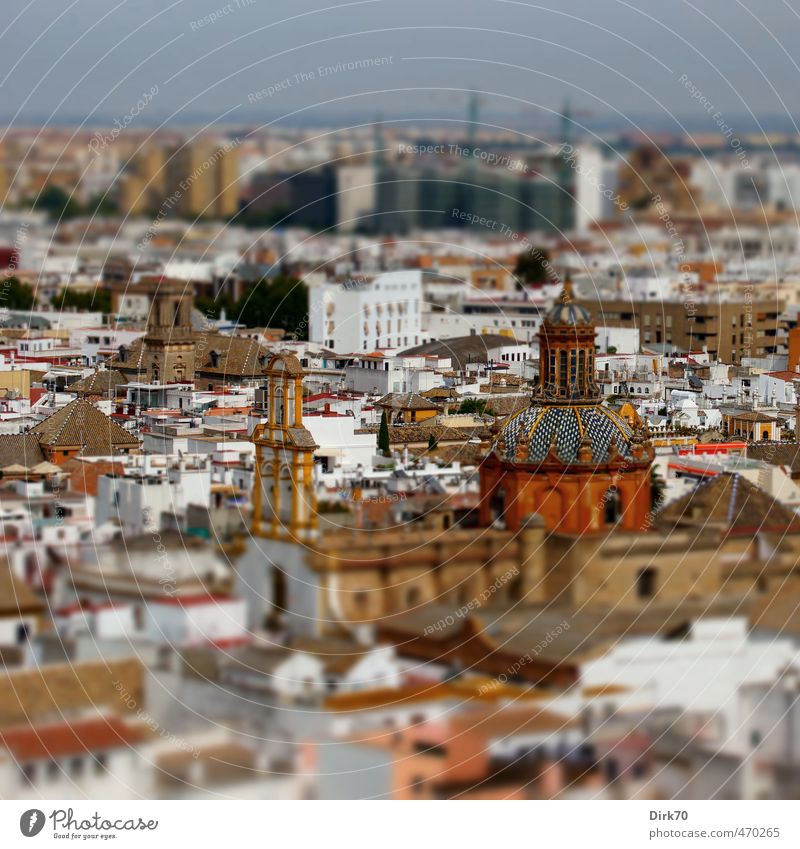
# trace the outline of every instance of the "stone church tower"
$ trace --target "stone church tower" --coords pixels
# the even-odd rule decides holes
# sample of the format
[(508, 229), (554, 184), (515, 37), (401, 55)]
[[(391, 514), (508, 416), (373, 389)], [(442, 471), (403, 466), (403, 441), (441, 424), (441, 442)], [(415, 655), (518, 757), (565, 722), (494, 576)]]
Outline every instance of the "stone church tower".
[[(134, 294), (148, 297), (150, 304), (146, 332), (139, 350), (139, 361), (136, 365), (142, 379), (152, 383), (193, 382), (195, 373), (195, 359), (199, 339), (192, 327), (191, 319), (192, 301), (190, 285), (182, 281), (159, 278), (145, 278), (133, 287), (128, 287), (121, 293), (114, 291), (116, 297)], [(126, 351), (120, 350), (118, 359), (121, 366), (126, 365)], [(118, 312), (118, 305), (114, 304), (113, 311)]]

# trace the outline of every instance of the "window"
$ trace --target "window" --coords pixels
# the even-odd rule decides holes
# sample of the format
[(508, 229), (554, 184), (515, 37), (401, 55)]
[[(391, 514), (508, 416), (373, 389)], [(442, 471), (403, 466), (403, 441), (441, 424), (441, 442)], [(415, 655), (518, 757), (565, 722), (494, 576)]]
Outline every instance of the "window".
[(604, 498), (604, 520), (607, 525), (612, 525), (617, 523), (621, 517), (621, 501), (618, 489), (614, 485), (606, 491)]
[(418, 587), (412, 587), (407, 590), (406, 595), (406, 602), (408, 606), (413, 606), (418, 605), (421, 601), (421, 593)]
[(656, 570), (652, 567), (646, 567), (638, 572), (637, 577), (636, 590), (638, 598), (650, 598), (655, 594), (656, 584)]

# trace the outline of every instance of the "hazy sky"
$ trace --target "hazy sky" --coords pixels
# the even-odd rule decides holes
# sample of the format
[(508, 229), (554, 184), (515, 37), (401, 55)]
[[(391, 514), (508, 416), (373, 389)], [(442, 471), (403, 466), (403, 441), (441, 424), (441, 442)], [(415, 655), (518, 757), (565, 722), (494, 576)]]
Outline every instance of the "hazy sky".
[[(256, 121), (288, 116), (294, 121), (339, 120), (382, 112), (386, 119), (463, 114), (466, 88), (483, 91), (483, 120), (501, 124), (545, 123), (569, 96), (575, 107), (619, 123), (679, 121), (715, 131), (718, 112), (744, 132), (750, 115), (800, 119), (800, 0), (630, 0), (544, 0), (540, 3), (511, 0), (374, 0), (334, 4), (302, 0), (3, 0), (0, 117), (19, 123), (57, 119), (99, 123), (131, 114), (143, 93), (158, 88), (150, 103), (128, 120), (145, 125), (223, 115)], [(318, 67), (381, 57), (385, 64), (365, 70), (345, 69), (320, 77)]]

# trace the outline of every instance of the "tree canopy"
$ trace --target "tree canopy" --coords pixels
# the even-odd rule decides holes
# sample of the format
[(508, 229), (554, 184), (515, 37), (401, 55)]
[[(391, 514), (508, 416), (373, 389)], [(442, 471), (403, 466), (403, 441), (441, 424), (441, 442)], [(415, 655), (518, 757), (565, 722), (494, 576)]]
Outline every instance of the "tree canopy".
[(520, 283), (526, 284), (541, 283), (547, 280), (550, 274), (551, 265), (549, 252), (543, 248), (532, 247), (518, 256), (517, 262), (514, 273)]
[(96, 288), (93, 292), (88, 291), (82, 292), (66, 289), (53, 299), (53, 308), (58, 309), (74, 308), (80, 311), (100, 311), (107, 315), (112, 309), (111, 292), (107, 289)]
[(83, 213), (82, 207), (64, 189), (56, 185), (46, 185), (33, 202), (34, 209), (47, 212), (50, 219), (73, 218)]
[(295, 278), (282, 275), (271, 279), (262, 279), (250, 287), (236, 305), (233, 316), (248, 327), (267, 327), (284, 329), (292, 338), (305, 341), (308, 337), (308, 296), (307, 285)]
[(10, 276), (3, 280), (0, 286), (0, 307), (4, 307), (10, 309), (29, 309), (35, 304), (35, 294), (32, 287), (22, 282), (15, 276)]

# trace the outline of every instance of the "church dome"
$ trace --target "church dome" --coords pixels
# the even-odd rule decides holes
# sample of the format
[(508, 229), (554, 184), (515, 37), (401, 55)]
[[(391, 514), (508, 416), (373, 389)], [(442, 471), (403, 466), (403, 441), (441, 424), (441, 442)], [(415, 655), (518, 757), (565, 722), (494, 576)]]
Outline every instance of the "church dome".
[[(635, 435), (633, 429), (623, 417), (607, 407), (593, 404), (589, 405), (549, 406), (531, 406), (512, 417), (503, 427), (492, 448), (496, 456), (507, 462), (540, 463), (547, 457), (555, 440), (556, 453), (560, 461), (566, 464), (578, 463), (580, 449), (584, 440), (591, 450), (591, 462), (602, 463), (608, 460), (614, 444), (619, 455), (630, 460), (632, 456), (632, 441)], [(519, 444), (526, 444), (521, 457), (517, 457)]]
[(592, 325), (592, 318), (590, 312), (583, 306), (575, 302), (571, 279), (568, 275), (564, 281), (562, 292), (554, 304), (544, 317), (544, 322), (552, 326), (565, 326)]
[(592, 323), (591, 315), (585, 307), (572, 301), (560, 300), (545, 314), (545, 322), (554, 325), (567, 325), (571, 326), (580, 325), (588, 325)]

